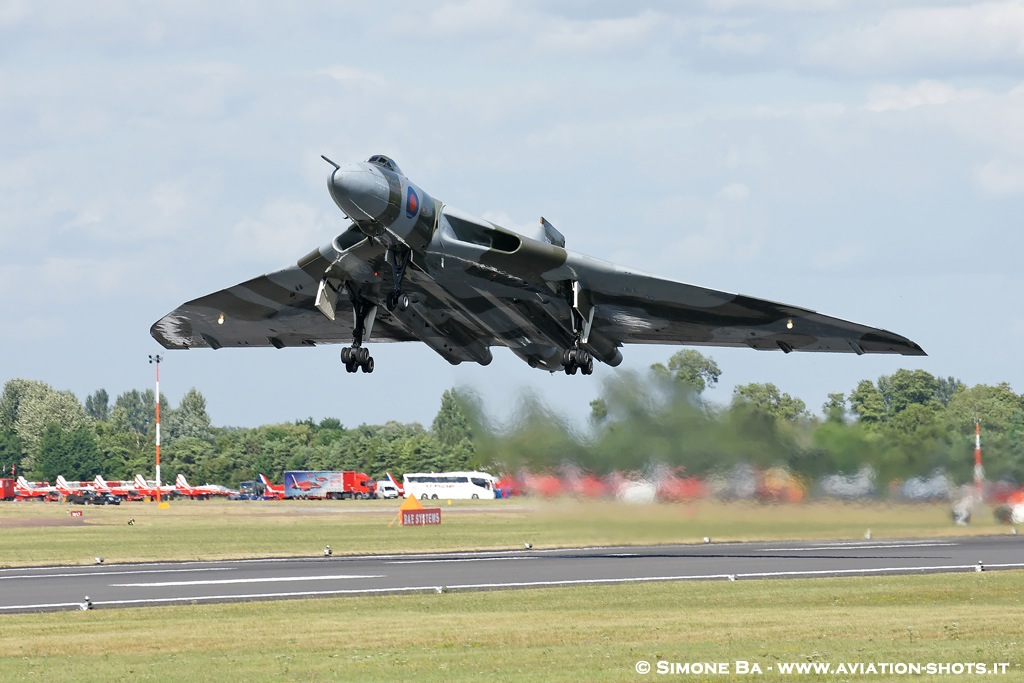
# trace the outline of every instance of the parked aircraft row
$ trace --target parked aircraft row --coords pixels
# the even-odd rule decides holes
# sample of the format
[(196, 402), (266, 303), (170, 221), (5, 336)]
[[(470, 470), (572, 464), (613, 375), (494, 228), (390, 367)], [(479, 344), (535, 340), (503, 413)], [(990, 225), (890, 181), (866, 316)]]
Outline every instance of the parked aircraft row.
[(203, 499), (215, 496), (228, 496), (239, 492), (223, 486), (209, 484), (198, 486), (190, 485), (184, 475), (178, 474), (174, 484), (164, 484), (157, 487), (156, 482), (146, 480), (142, 475), (138, 475), (132, 480), (105, 480), (100, 474), (90, 481), (69, 481), (59, 474), (53, 486), (46, 481), (28, 482), (23, 475), (17, 478), (14, 485), (15, 497), (20, 500), (58, 500), (66, 496), (87, 491), (115, 495), (125, 500), (142, 500), (159, 496), (178, 496), (196, 499)]

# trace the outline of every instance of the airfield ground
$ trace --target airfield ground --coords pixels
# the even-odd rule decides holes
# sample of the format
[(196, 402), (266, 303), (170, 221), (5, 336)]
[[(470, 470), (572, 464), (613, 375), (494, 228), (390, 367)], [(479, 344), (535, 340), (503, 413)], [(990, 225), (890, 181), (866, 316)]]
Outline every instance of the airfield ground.
[[(631, 505), (601, 501), (543, 501), (514, 499), (491, 501), (439, 501), (443, 522), (440, 526), (404, 528), (396, 523), (397, 501), (177, 501), (160, 510), (155, 503), (129, 503), (108, 507), (87, 507), (35, 502), (0, 503), (0, 566), (92, 563), (97, 555), (109, 562), (209, 559), (318, 555), (327, 544), (338, 554), (351, 554), (517, 548), (530, 541), (537, 548), (622, 544), (697, 543), (707, 536), (717, 541), (792, 539), (861, 539), (869, 529), (875, 539), (1010, 532), (1006, 526), (998, 524), (987, 507), (976, 510), (973, 523), (965, 528), (952, 525), (946, 504), (823, 503), (780, 505), (702, 501), (676, 504)], [(71, 517), (71, 511), (82, 511), (82, 517)]]
[[(599, 586), (497, 592), (391, 596), (124, 609), (0, 616), (0, 670), (3, 680), (163, 680), (572, 681), (709, 680), (908, 680), (908, 675), (797, 676), (765, 671), (761, 676), (639, 675), (634, 668), (638, 661), (717, 662), (756, 661), (763, 669), (781, 662), (921, 663), (1008, 662), (1007, 674), (990, 676), (955, 674), (919, 677), (927, 681), (1020, 680), (1024, 675), (1024, 572), (1003, 571), (916, 576)], [(164, 511), (149, 503), (85, 509), (83, 518), (70, 518), (68, 506), (24, 503), (0, 505), (0, 556), (4, 564), (86, 563), (102, 553), (109, 561), (317, 554), (326, 543), (342, 553), (517, 547), (529, 539), (536, 547), (614, 543), (700, 542), (704, 535), (720, 540), (803, 538), (861, 538), (869, 527), (874, 538), (1010, 533), (981, 510), (970, 527), (953, 527), (946, 506), (813, 504), (801, 506), (701, 503), (651, 506), (511, 500), (445, 505), (442, 527), (404, 528), (389, 524), (397, 506), (394, 502), (175, 502)]]

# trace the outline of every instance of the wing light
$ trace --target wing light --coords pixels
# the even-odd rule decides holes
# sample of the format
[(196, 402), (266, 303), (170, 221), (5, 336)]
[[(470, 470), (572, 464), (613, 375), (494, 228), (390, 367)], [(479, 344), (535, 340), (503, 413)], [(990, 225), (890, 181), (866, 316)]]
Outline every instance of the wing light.
[(224, 313), (220, 313), (219, 318), (218, 316), (217, 322), (220, 326), (225, 322), (225, 317)]
[(789, 319), (786, 324), (787, 329), (793, 329), (794, 325), (793, 320)]

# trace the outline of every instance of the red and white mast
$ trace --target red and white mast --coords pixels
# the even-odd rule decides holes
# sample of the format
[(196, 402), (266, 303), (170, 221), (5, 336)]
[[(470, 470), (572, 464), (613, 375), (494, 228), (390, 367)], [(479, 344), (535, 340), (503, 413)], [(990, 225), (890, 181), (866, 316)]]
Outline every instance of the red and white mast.
[(974, 456), (975, 454), (974, 474), (975, 484), (978, 496), (981, 497), (983, 492), (983, 488), (984, 472), (982, 464), (982, 457), (980, 437), (980, 418), (976, 418), (976, 435)]
[(149, 355), (149, 362), (156, 365), (156, 383), (155, 406), (155, 449), (156, 461), (155, 465), (156, 487), (156, 502), (161, 503), (161, 475), (160, 452), (161, 439), (160, 436), (160, 401), (159, 378), (159, 365), (162, 360), (161, 355)]

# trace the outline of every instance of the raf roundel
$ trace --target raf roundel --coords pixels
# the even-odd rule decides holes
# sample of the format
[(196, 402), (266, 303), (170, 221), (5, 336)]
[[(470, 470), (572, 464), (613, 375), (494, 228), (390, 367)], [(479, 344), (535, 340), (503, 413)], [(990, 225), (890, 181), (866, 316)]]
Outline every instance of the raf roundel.
[(418, 210), (419, 200), (417, 194), (413, 188), (409, 186), (406, 208), (406, 214), (408, 218), (413, 218), (416, 214)]

